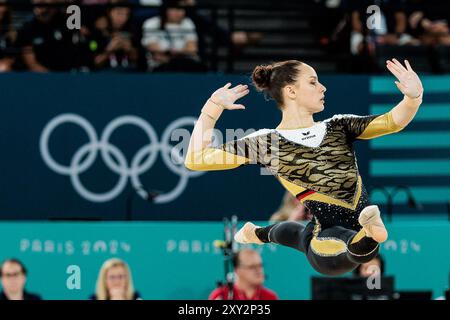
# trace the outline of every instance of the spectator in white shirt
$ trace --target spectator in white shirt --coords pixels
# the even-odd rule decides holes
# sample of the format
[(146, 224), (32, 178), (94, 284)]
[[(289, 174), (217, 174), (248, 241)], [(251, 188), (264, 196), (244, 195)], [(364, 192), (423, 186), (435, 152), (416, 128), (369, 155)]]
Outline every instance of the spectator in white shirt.
[(198, 38), (194, 23), (190, 18), (186, 17), (186, 10), (180, 6), (186, 5), (184, 0), (165, 0), (160, 15), (146, 20), (143, 25), (142, 45), (147, 51), (147, 60), (149, 69), (157, 71), (205, 71), (199, 60), (198, 53)]

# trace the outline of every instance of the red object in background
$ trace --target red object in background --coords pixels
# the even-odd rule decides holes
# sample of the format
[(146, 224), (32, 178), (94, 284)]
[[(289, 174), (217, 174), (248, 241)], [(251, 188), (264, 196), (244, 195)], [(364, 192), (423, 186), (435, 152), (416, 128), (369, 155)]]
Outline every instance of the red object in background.
[[(278, 300), (276, 293), (266, 288), (262, 287), (258, 289), (253, 297), (246, 297), (244, 292), (238, 290), (234, 285), (234, 300)], [(227, 286), (222, 286), (224, 287), (217, 288), (212, 292), (208, 298), (208, 300), (228, 300), (228, 294), (229, 290)]]

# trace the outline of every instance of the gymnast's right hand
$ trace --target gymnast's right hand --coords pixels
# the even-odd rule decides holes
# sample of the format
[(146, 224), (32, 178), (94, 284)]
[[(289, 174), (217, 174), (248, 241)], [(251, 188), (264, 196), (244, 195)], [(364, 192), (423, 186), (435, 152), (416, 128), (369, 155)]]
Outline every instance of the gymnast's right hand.
[(240, 99), (249, 93), (248, 86), (240, 84), (232, 88), (231, 87), (231, 83), (227, 83), (226, 85), (222, 87), (217, 90), (211, 95), (210, 100), (215, 104), (222, 107), (224, 109), (230, 110), (241, 109), (245, 109), (245, 106), (241, 104), (235, 104), (236, 100)]

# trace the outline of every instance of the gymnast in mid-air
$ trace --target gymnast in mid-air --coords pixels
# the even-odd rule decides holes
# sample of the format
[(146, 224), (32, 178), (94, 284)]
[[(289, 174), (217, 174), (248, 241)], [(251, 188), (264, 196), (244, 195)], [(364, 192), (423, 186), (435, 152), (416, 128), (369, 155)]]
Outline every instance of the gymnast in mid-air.
[(386, 241), (388, 233), (381, 218), (379, 208), (369, 203), (368, 195), (360, 176), (353, 147), (355, 141), (375, 138), (400, 131), (412, 121), (422, 102), (423, 88), (420, 80), (406, 59), (403, 64), (396, 59), (386, 61), (386, 67), (397, 79), (396, 86), (404, 96), (402, 100), (387, 113), (378, 115), (358, 116), (349, 114), (337, 115), (322, 121), (315, 121), (313, 116), (324, 109), (326, 88), (320, 83), (315, 70), (307, 64), (296, 60), (291, 60), (258, 66), (253, 70), (252, 79), (257, 89), (274, 99), (282, 114), (281, 121), (275, 129), (261, 129), (240, 139), (227, 142), (217, 147), (211, 146), (212, 132), (223, 110), (246, 109), (235, 102), (249, 93), (249, 86), (240, 84), (234, 87), (229, 83), (215, 91), (204, 105), (192, 133), (185, 161), (187, 169), (204, 171), (233, 169), (245, 164), (257, 164), (264, 167), (276, 177), (280, 183), (312, 212), (315, 218), (305, 226), (293, 220), (260, 227), (248, 221), (233, 237), (238, 243), (249, 244), (274, 243), (294, 248), (304, 253), (312, 267), (322, 274), (334, 276), (343, 274), (372, 259), (377, 255), (380, 243)]

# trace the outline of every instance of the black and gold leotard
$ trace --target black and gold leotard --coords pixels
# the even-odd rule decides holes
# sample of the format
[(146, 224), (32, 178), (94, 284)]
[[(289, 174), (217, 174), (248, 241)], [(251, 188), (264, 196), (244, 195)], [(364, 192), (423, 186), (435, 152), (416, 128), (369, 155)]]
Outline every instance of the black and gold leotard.
[(222, 170), (231, 169), (247, 164), (254, 163), (264, 167), (279, 180), (284, 187), (312, 211), (317, 222), (324, 227), (338, 225), (349, 229), (360, 230), (357, 218), (362, 209), (368, 205), (368, 197), (359, 173), (353, 143), (358, 139), (370, 139), (399, 131), (403, 128), (395, 124), (392, 117), (392, 112), (381, 115), (362, 116), (350, 115), (337, 115), (307, 128), (289, 130), (263, 129), (257, 131), (238, 140), (227, 142), (216, 148), (206, 148), (199, 152), (192, 153), (186, 158), (185, 165), (192, 170)]

